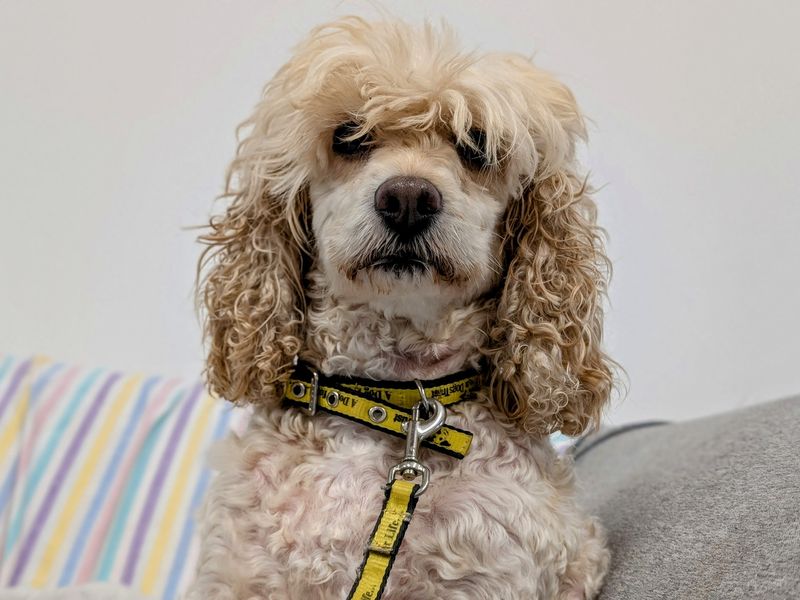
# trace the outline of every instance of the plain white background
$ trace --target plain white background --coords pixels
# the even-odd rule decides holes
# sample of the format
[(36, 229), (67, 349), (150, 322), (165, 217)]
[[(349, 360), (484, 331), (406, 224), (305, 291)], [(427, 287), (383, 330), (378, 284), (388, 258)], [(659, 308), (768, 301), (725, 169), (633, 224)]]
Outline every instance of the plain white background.
[[(595, 184), (604, 186), (598, 198), (615, 268), (607, 327), (607, 345), (630, 375), (627, 399), (615, 402), (608, 418), (614, 422), (656, 418), (691, 418), (800, 391), (800, 265), (800, 122), (799, 3), (793, 0), (735, 1), (485, 2), (481, 1), (393, 2), (391, 11), (410, 20), (444, 17), (459, 31), (465, 47), (533, 53), (539, 64), (557, 73), (571, 86), (592, 122), (586, 165)], [(235, 1), (18, 1), (0, 1), (0, 327), (0, 351), (22, 354), (40, 352), (64, 360), (196, 377), (202, 366), (199, 330), (191, 302), (195, 262), (200, 249), (187, 227), (204, 223), (234, 151), (234, 126), (248, 114), (265, 83), (309, 28), (342, 13), (375, 14), (374, 6), (364, 2)]]

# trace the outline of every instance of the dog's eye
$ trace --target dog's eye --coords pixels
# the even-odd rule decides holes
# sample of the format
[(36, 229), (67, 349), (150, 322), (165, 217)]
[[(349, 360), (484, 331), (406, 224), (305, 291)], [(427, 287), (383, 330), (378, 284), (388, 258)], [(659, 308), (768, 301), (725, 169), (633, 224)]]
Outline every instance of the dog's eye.
[(371, 149), (372, 136), (368, 134), (353, 138), (352, 136), (356, 135), (360, 127), (358, 123), (352, 122), (348, 122), (340, 125), (336, 128), (333, 134), (332, 147), (333, 152), (339, 155), (346, 156), (358, 156), (366, 153)]
[(483, 130), (477, 129), (471, 129), (469, 135), (472, 145), (463, 142), (456, 144), (456, 150), (463, 163), (470, 169), (479, 170), (487, 168), (491, 166), (488, 155), (486, 151), (486, 136)]

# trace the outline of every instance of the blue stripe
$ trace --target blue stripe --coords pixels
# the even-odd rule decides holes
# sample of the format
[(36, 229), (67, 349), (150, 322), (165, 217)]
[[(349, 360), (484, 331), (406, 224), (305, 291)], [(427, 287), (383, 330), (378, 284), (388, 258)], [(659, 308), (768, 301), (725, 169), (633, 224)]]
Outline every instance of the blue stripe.
[(100, 484), (93, 497), (74, 542), (57, 586), (62, 587), (72, 583), (78, 563), (92, 527), (96, 518), (100, 512), (107, 493), (120, 466), (124, 453), (132, 439), (135, 428), (145, 407), (152, 389), (158, 381), (160, 377), (151, 377), (143, 385), (123, 431), (102, 476)]
[(0, 365), (0, 383), (3, 383), (3, 378), (11, 365), (13, 361), (12, 356), (7, 356)]
[(109, 581), (118, 549), (122, 539), (126, 523), (132, 512), (132, 505), (142, 485), (141, 481), (145, 474), (150, 455), (159, 439), (162, 428), (174, 414), (175, 409), (188, 391), (184, 389), (178, 391), (173, 397), (167, 411), (154, 422), (151, 430), (147, 435), (139, 455), (136, 460), (129, 480), (123, 491), (120, 503), (115, 513), (112, 526), (102, 552), (100, 564), (95, 579), (101, 581)]
[[(167, 584), (162, 596), (163, 600), (174, 600), (177, 596), (177, 588), (186, 566), (185, 562), (192, 539), (195, 515), (200, 505), (210, 480), (211, 469), (205, 465), (200, 475), (191, 499), (189, 511), (176, 549)], [(233, 410), (233, 406), (226, 406), (223, 410), (213, 434), (212, 441), (218, 440), (227, 433)]]
[(15, 482), (17, 475), (19, 463), (19, 457), (17, 456), (3, 484), (0, 488), (0, 513), (2, 513), (2, 509), (11, 496), (14, 482)]
[(26, 511), (31, 507), (31, 499), (35, 490), (47, 469), (66, 429), (76, 413), (79, 405), (88, 392), (102, 370), (97, 368), (83, 380), (62, 413), (61, 417), (52, 434), (48, 436), (48, 443), (39, 456), (26, 482), (21, 501), (8, 532), (5, 545), (6, 555), (9, 555), (21, 532), (22, 526)]

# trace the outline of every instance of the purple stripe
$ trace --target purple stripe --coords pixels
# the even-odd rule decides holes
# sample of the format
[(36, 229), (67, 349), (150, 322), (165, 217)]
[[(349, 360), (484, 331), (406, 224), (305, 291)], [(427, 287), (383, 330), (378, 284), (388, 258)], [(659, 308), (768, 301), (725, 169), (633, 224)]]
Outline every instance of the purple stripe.
[(21, 381), (24, 375), (26, 374), (32, 363), (33, 359), (31, 358), (19, 365), (12, 377), (8, 388), (0, 400), (0, 419), (2, 419), (3, 414)]
[(127, 559), (122, 579), (124, 585), (131, 585), (148, 527), (154, 513), (159, 493), (162, 487), (183, 431), (189, 421), (189, 417), (197, 399), (204, 388), (203, 383), (198, 383), (184, 403), (182, 407), (164, 450), (139, 519), (131, 545), (131, 549)]
[(39, 535), (44, 526), (61, 487), (71, 467), (74, 463), (80, 449), (90, 430), (91, 424), (98, 413), (112, 386), (120, 377), (120, 373), (114, 373), (109, 376), (96, 396), (90, 408), (86, 413), (59, 466), (42, 504), (34, 519), (32, 527), (24, 541), (9, 583), (11, 587), (18, 584)]

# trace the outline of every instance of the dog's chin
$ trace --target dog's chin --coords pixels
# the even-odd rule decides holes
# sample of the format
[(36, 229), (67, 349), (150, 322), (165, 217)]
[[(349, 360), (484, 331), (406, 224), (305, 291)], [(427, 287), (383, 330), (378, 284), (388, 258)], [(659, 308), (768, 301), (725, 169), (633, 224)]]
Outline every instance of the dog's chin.
[(478, 295), (483, 292), (485, 281), (478, 274), (473, 277), (459, 274), (445, 259), (437, 263), (436, 258), (407, 254), (383, 254), (370, 260), (337, 265), (333, 263), (326, 279), (327, 289), (334, 299), (349, 303), (364, 304), (390, 318), (399, 317), (408, 319), (416, 326), (427, 327), (443, 318), (443, 312), (472, 301)]
[(449, 268), (446, 262), (438, 261), (433, 257), (407, 252), (394, 253), (388, 252), (366, 257), (360, 257), (352, 262), (335, 266), (336, 275), (328, 279), (333, 296), (351, 302), (361, 302), (385, 308), (387, 313), (401, 315), (408, 311), (417, 314), (422, 303), (432, 310), (442, 304), (451, 302), (464, 293), (463, 285), (442, 274)]

